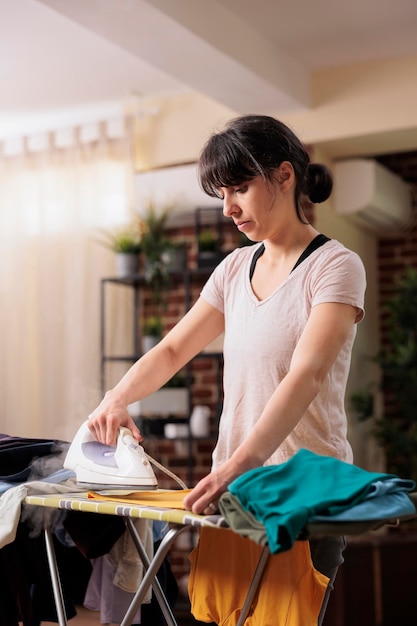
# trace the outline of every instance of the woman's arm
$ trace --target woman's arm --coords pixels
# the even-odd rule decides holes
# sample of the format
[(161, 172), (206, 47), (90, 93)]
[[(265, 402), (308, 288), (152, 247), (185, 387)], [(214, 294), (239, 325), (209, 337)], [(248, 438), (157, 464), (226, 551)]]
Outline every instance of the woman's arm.
[(232, 456), (217, 469), (200, 481), (184, 501), (185, 507), (196, 513), (204, 512), (210, 503), (216, 503), (220, 495), (226, 490), (229, 483), (246, 471), (261, 466), (281, 444), (292, 431), (318, 393), (321, 385), (348, 337), (356, 318), (357, 309), (349, 305), (333, 303), (326, 303), (313, 307), (307, 324), (301, 336), (293, 355), (289, 371), (276, 389), (264, 409), (250, 436), (238, 447)]
[(116, 386), (107, 392), (99, 406), (89, 416), (89, 429), (99, 441), (109, 444), (115, 443), (119, 426), (127, 426), (139, 441), (143, 439), (127, 410), (128, 405), (149, 395), (159, 389), (176, 373), (224, 330), (224, 315), (200, 297), (195, 304), (170, 332), (151, 350), (141, 357), (129, 370)]

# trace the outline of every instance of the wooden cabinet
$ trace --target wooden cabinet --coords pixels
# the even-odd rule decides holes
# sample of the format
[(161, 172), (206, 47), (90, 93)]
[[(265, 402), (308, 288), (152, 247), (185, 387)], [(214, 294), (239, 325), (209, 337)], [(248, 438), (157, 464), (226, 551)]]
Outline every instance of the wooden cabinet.
[(323, 626), (406, 626), (413, 626), (417, 623), (415, 603), (416, 584), (417, 538), (417, 528), (411, 532), (388, 532), (382, 535), (372, 534), (359, 538), (349, 539), (345, 553), (345, 562), (339, 570), (333, 591), (331, 595)]

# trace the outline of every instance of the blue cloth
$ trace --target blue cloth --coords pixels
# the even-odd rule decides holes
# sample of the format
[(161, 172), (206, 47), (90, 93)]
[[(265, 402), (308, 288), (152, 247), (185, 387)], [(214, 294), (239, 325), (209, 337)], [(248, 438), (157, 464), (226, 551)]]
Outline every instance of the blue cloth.
[(370, 492), (363, 501), (345, 510), (332, 515), (314, 515), (309, 519), (309, 523), (320, 522), (351, 522), (375, 520), (383, 520), (392, 519), (405, 516), (411, 516), (416, 514), (416, 510), (414, 505), (406, 493), (415, 489), (415, 481), (403, 479), (388, 479), (385, 483), (378, 481), (373, 484)]
[(158, 521), (154, 520), (152, 525), (153, 535), (153, 541), (156, 542), (160, 541), (164, 538), (167, 533), (169, 529), (169, 524), (166, 522)]
[[(59, 440), (27, 438), (8, 435), (0, 433), (0, 495), (12, 487), (33, 480), (44, 479), (51, 474), (57, 466), (62, 467), (62, 457), (69, 447), (69, 443)], [(69, 477), (65, 476), (51, 482), (59, 482)]]
[[(55, 483), (53, 484), (61, 483), (71, 478), (75, 478), (75, 474), (73, 471), (65, 469), (60, 469), (48, 475), (41, 478), (42, 482)], [(3, 493), (9, 489), (16, 486), (17, 483), (15, 481), (9, 482), (6, 480), (0, 480), (0, 494)], [(20, 484), (23, 484), (27, 481), (20, 481)]]
[[(329, 517), (341, 513), (362, 502), (376, 489), (375, 484), (399, 478), (392, 474), (369, 472), (358, 467), (330, 457), (318, 455), (302, 448), (287, 463), (257, 468), (245, 473), (229, 485), (229, 490), (239, 501), (242, 507), (250, 513), (265, 526), (269, 546), (272, 553), (283, 551), (291, 548), (298, 535), (313, 516), (322, 515), (329, 521)], [(402, 484), (402, 490), (411, 491), (415, 486), (412, 480)]]

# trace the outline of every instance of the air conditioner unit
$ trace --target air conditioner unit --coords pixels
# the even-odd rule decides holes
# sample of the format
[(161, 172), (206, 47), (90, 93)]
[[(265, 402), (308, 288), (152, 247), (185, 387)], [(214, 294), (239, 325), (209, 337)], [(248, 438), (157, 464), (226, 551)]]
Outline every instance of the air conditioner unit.
[(372, 159), (359, 158), (337, 162), (333, 168), (334, 180), (334, 204), (336, 213), (350, 218), (365, 228), (374, 232), (396, 230), (407, 224), (411, 215), (411, 191), (408, 185), (398, 176)]

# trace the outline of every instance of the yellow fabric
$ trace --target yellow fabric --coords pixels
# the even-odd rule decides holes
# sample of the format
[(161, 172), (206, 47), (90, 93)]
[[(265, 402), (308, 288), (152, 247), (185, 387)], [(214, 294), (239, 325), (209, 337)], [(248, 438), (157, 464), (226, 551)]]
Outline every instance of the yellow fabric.
[[(222, 626), (236, 626), (262, 549), (260, 545), (227, 529), (202, 528), (199, 543), (190, 556), (191, 569), (189, 580), (189, 591), (192, 613), (196, 619), (206, 622), (214, 622)], [(261, 584), (245, 626), (316, 626), (318, 617), (329, 579), (313, 568), (308, 541), (297, 541), (291, 550), (270, 556)]]
[(87, 494), (89, 499), (105, 500), (145, 506), (153, 506), (162, 508), (185, 509), (183, 502), (185, 496), (190, 493), (191, 489), (185, 489), (183, 490), (155, 490), (134, 492), (118, 496), (117, 494), (105, 495), (101, 493), (91, 492)]

